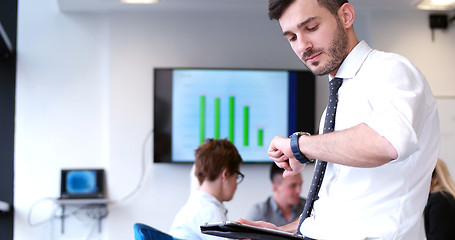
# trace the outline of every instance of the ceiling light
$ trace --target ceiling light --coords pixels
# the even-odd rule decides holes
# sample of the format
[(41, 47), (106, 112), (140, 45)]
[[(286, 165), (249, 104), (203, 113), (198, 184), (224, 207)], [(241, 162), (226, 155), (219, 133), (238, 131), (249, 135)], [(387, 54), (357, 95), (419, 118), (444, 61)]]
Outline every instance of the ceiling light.
[(417, 4), (417, 8), (424, 10), (439, 10), (443, 11), (455, 9), (455, 0), (422, 0)]
[(153, 4), (159, 2), (159, 0), (119, 0), (123, 3), (132, 4)]

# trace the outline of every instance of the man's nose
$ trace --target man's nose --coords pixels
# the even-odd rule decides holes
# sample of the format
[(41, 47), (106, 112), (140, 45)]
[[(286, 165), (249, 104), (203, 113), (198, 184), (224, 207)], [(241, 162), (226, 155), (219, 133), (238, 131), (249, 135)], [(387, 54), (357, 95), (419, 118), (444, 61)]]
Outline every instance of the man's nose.
[(299, 55), (303, 57), (303, 54), (312, 48), (312, 44), (309, 40), (304, 38), (305, 37), (300, 37), (297, 44), (297, 49), (300, 54)]

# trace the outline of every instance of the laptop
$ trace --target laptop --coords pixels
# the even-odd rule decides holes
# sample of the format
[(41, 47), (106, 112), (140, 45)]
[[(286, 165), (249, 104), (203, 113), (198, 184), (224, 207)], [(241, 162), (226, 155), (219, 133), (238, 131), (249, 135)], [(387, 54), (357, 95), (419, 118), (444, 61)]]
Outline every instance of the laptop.
[(105, 199), (105, 174), (103, 169), (61, 169), (61, 184), (60, 199)]
[(200, 226), (202, 233), (216, 236), (234, 239), (249, 239), (272, 240), (302, 240), (305, 238), (301, 235), (267, 228), (263, 228), (255, 226), (243, 224), (235, 221), (226, 221), (222, 222), (208, 223)]

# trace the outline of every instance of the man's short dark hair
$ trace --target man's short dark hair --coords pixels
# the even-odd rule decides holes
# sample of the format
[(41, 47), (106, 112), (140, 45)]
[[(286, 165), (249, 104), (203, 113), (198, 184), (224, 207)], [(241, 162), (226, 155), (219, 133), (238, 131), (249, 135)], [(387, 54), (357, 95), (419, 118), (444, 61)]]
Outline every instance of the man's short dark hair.
[[(269, 0), (268, 13), (270, 20), (279, 20), (283, 13), (292, 3), (296, 1), (297, 0)], [(318, 4), (323, 7), (329, 10), (333, 15), (337, 14), (338, 10), (343, 4), (348, 3), (348, 0), (317, 0)]]
[(270, 179), (272, 183), (275, 183), (275, 178), (277, 175), (282, 176), (284, 171), (284, 169), (280, 168), (274, 163), (271, 164), (270, 173)]

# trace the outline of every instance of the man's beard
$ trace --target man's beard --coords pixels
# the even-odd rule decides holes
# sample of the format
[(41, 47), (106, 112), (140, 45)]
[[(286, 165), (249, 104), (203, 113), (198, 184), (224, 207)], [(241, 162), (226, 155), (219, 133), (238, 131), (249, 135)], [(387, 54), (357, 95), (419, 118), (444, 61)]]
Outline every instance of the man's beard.
[[(339, 19), (337, 19), (337, 30), (333, 39), (331, 47), (328, 52), (329, 57), (330, 57), (326, 65), (319, 68), (317, 68), (320, 62), (318, 61), (308, 64), (303, 63), (317, 76), (325, 75), (331, 73), (340, 66), (346, 56), (348, 42), (347, 41), (347, 36), (341, 23)], [(318, 49), (311, 49), (303, 55), (302, 59), (311, 56), (315, 53), (324, 52), (324, 50), (320, 48)]]

